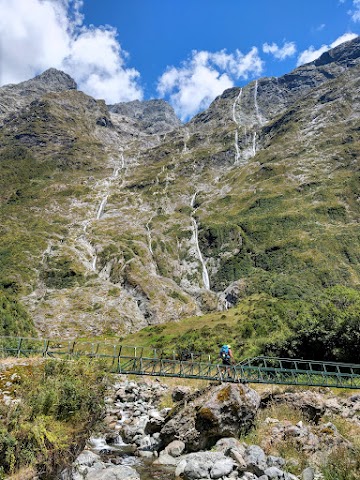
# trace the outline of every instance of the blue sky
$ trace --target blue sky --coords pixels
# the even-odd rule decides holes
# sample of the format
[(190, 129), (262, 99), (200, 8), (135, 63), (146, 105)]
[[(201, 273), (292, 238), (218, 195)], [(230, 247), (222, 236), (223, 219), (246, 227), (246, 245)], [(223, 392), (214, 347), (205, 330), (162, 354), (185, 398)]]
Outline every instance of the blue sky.
[(0, 29), (1, 33), (0, 84), (15, 83), (29, 78), (50, 67), (60, 68), (74, 77), (81, 89), (97, 98), (105, 98), (108, 104), (136, 99), (164, 98), (172, 104), (180, 117), (185, 120), (204, 108), (226, 88), (243, 84), (263, 76), (279, 76), (308, 61), (312, 60), (331, 47), (358, 34), (360, 29), (360, 0), (0, 0)]

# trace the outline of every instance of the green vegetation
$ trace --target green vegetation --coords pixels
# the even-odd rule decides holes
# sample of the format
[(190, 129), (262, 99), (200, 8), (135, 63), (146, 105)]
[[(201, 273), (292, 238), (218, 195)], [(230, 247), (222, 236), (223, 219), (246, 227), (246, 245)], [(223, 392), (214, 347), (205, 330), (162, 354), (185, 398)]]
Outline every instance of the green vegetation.
[[(300, 475), (303, 470), (314, 462), (306, 448), (299, 443), (298, 438), (290, 436), (272, 441), (268, 441), (272, 436), (273, 425), (265, 420), (269, 418), (276, 419), (285, 424), (290, 423), (295, 426), (299, 421), (308, 429), (316, 434), (318, 427), (299, 409), (285, 403), (270, 403), (259, 410), (255, 422), (254, 428), (240, 439), (249, 444), (261, 444), (267, 455), (279, 455), (287, 460), (286, 470), (296, 475)], [(336, 447), (324, 452), (318, 464), (318, 468), (321, 472), (325, 480), (360, 480), (360, 447), (359, 443), (360, 427), (337, 414), (330, 417), (324, 417), (319, 420), (319, 424), (330, 422), (335, 425), (340, 435), (349, 443), (349, 447)], [(277, 386), (274, 394), (281, 391)], [(325, 430), (321, 429), (320, 434)], [(295, 392), (296, 387), (292, 387)]]
[[(163, 136), (145, 140), (141, 135), (126, 144), (118, 177), (110, 175), (121, 164), (117, 139), (118, 125), (102, 131), (96, 124), (97, 118), (108, 115), (105, 105), (75, 91), (46, 95), (6, 121), (0, 133), (0, 216), (0, 283), (17, 285), (13, 295), (17, 301), (33, 292), (37, 318), (50, 324), (58, 321), (58, 309), (63, 308), (59, 329), (80, 335), (96, 324), (96, 332), (122, 332), (137, 328), (131, 318), (138, 294), (143, 299), (139, 316), (153, 324), (168, 319), (182, 320), (200, 308), (204, 312), (215, 312), (226, 289), (235, 309), (185, 321), (183, 327), (173, 326), (179, 347), (215, 351), (223, 336), (231, 339), (240, 357), (265, 352), (314, 357), (315, 353), (330, 358), (355, 360), (358, 342), (356, 312), (357, 300), (344, 311), (331, 305), (331, 295), (335, 288), (353, 290), (357, 296), (360, 283), (359, 214), (358, 196), (360, 181), (356, 160), (359, 152), (358, 121), (351, 113), (357, 101), (357, 78), (349, 71), (346, 82), (340, 77), (307, 93), (257, 131), (258, 150), (253, 158), (248, 156), (253, 131), (250, 125), (237, 128), (241, 161), (234, 166), (234, 125), (230, 113), (235, 97), (219, 97), (211, 108), (188, 125)], [(204, 292), (199, 258), (194, 244), (193, 217), (197, 219), (200, 249), (208, 267), (212, 292)], [(175, 334), (158, 334), (149, 329), (148, 342), (160, 347), (175, 345)], [(107, 204), (103, 218), (96, 220), (96, 208), (106, 193)], [(243, 122), (249, 106), (244, 95), (242, 106)], [(348, 355), (342, 339), (349, 341)], [(102, 298), (93, 298), (101, 291)]]
[(37, 335), (30, 317), (15, 295), (10, 292), (4, 292), (0, 290), (0, 336), (35, 336)]
[(13, 474), (22, 469), (31, 468), (45, 479), (50, 479), (72, 460), (74, 455), (81, 450), (90, 431), (102, 415), (105, 384), (102, 371), (99, 364), (79, 361), (74, 364), (70, 362), (48, 361), (19, 368), (14, 367), (4, 373), (16, 379), (11, 394), (17, 401), (9, 406), (0, 405), (0, 453), (2, 469), (0, 476)]
[(123, 343), (148, 346), (164, 350), (168, 355), (173, 351), (187, 350), (210, 354), (217, 359), (219, 346), (226, 342), (231, 344), (237, 360), (258, 355), (271, 355), (285, 357), (343, 361), (360, 364), (360, 291), (343, 287), (332, 287), (324, 291), (321, 297), (306, 300), (278, 298), (265, 294), (252, 294), (243, 299), (237, 307), (225, 312), (208, 314), (201, 317), (190, 318), (179, 323), (172, 323), (146, 328), (123, 339)]
[(338, 448), (330, 457), (327, 461), (326, 465), (321, 468), (321, 470), (324, 480), (360, 480), (360, 448), (359, 447), (351, 449)]

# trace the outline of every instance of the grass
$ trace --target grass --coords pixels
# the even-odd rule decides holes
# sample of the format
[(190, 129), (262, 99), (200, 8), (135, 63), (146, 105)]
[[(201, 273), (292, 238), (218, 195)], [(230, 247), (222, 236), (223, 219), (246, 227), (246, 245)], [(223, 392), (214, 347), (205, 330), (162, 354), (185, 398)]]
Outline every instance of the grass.
[[(136, 333), (118, 339), (123, 343), (160, 349), (170, 356), (173, 351), (189, 350), (195, 352), (203, 352), (211, 355), (213, 359), (217, 359), (220, 346), (225, 343), (231, 343), (237, 361), (262, 354), (294, 358), (306, 358), (316, 360), (337, 360), (360, 364), (360, 357), (356, 352), (359, 340), (358, 331), (358, 314), (360, 307), (360, 296), (358, 290), (334, 287), (327, 290), (321, 298), (303, 300), (294, 298), (285, 299), (266, 294), (253, 294), (243, 299), (238, 306), (229, 310), (186, 319), (179, 322), (171, 322), (160, 325), (147, 327)], [(282, 287), (283, 293), (285, 286), (283, 282)]]
[[(259, 142), (266, 146), (239, 168), (229, 168), (233, 157), (234, 125), (228, 119), (227, 98), (217, 99), (219, 110), (209, 123), (192, 123), (187, 155), (182, 152), (184, 132), (173, 132), (158, 146), (140, 151), (131, 144), (124, 157), (136, 158), (109, 191), (107, 216), (92, 223), (96, 201), (101, 193), (98, 181), (112, 175), (104, 145), (100, 145), (94, 129), (97, 117), (107, 115), (103, 102), (94, 103), (80, 91), (46, 95), (43, 100), (35, 103), (2, 129), (0, 141), (1, 187), (0, 284), (17, 284), (17, 299), (45, 286), (51, 289), (51, 302), (45, 297), (37, 304), (36, 316), (54, 320), (61, 312), (63, 332), (77, 318), (77, 332), (82, 335), (83, 313), (98, 313), (102, 320), (89, 315), (86, 320), (104, 331), (125, 331), (138, 328), (127, 319), (132, 313), (121, 304), (128, 290), (138, 289), (146, 304), (146, 321), (154, 323), (167, 319), (184, 320), (184, 327), (170, 323), (162, 333), (151, 329), (129, 339), (161, 348), (195, 348), (217, 354), (218, 343), (232, 341), (239, 359), (266, 351), (298, 354), (302, 347), (293, 334), (296, 329), (295, 316), (303, 332), (306, 320), (318, 318), (314, 304), (336, 285), (358, 289), (360, 284), (360, 262), (358, 225), (359, 205), (357, 198), (360, 180), (354, 161), (359, 148), (355, 125), (348, 122), (352, 92), (348, 90), (346, 100), (322, 103), (319, 87), (266, 125), (259, 135)], [(83, 251), (87, 266), (78, 261), (80, 249), (77, 240), (82, 233), (82, 222), (90, 218), (87, 238), (96, 249), (98, 270), (110, 266), (110, 285), (89, 269), (90, 255)], [(217, 295), (234, 282), (241, 282), (241, 287), (232, 300), (237, 306), (227, 312), (188, 318), (199, 306), (204, 312), (217, 310), (219, 304)], [(201, 266), (194, 247), (191, 216), (195, 214), (199, 225), (199, 243), (208, 267), (212, 292), (201, 292)], [(86, 294), (90, 285), (103, 287), (105, 301), (92, 302), (92, 294)], [(63, 311), (64, 300), (72, 289), (81, 299)], [(318, 109), (322, 127), (309, 133), (308, 126)], [(111, 328), (104, 319), (109, 315), (105, 303), (113, 300)], [(331, 86), (344, 99), (341, 82), (337, 80)], [(337, 311), (335, 326), (348, 324)], [(48, 259), (43, 253), (50, 243), (54, 246)], [(151, 255), (146, 224), (152, 230)], [(335, 355), (337, 346), (325, 349), (326, 355)], [(189, 203), (197, 190), (195, 212)], [(15, 137), (15, 131), (25, 136)]]
[[(330, 450), (325, 450), (317, 460), (293, 437), (278, 439), (274, 441), (269, 441), (273, 436), (272, 429), (277, 426), (277, 421), (284, 424), (295, 425), (302, 422), (304, 428), (317, 434), (318, 429), (324, 433), (326, 431), (309, 422), (307, 418), (301, 411), (290, 405), (271, 403), (267, 406), (259, 410), (254, 427), (247, 435), (240, 438), (247, 443), (260, 445), (267, 455), (281, 456), (287, 460), (286, 470), (298, 476), (307, 466), (315, 466), (323, 475), (326, 480), (357, 480), (359, 476), (359, 452), (360, 427), (352, 422), (338, 415), (320, 418), (320, 425), (329, 422), (335, 425), (339, 433), (344, 439), (349, 441), (349, 447), (334, 447)], [(275, 387), (273, 394), (290, 390), (288, 388)], [(291, 391), (301, 390), (294, 386)], [(254, 389), (259, 391), (257, 385)], [(325, 446), (321, 444), (320, 448)]]
[(14, 385), (10, 393), (16, 402), (9, 405), (0, 404), (0, 441), (1, 469), (0, 478), (19, 475), (34, 471), (46, 478), (51, 478), (67, 465), (81, 449), (96, 422), (100, 420), (104, 409), (103, 402), (106, 384), (103, 380), (103, 372), (99, 363), (82, 361), (74, 363), (50, 361), (9, 367), (4, 378), (11, 378)]

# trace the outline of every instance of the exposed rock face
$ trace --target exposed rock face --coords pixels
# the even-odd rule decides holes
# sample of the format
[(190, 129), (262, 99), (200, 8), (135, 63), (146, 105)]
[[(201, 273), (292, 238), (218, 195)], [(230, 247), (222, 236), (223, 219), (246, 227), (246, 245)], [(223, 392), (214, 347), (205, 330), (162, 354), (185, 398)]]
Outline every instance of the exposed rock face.
[[(359, 38), (332, 50), (313, 63), (305, 65), (278, 79), (266, 78), (226, 91), (204, 112), (185, 125), (180, 125), (171, 108), (164, 101), (134, 102), (110, 107), (76, 90), (75, 82), (66, 75), (53, 69), (28, 82), (0, 89), (0, 101), (3, 123), (0, 127), (0, 166), (3, 234), (0, 245), (5, 253), (1, 273), (2, 283), (15, 285), (42, 335), (91, 335), (111, 331), (121, 335), (155, 324), (233, 307), (252, 294), (263, 293), (275, 299), (297, 299), (331, 285), (358, 286), (360, 278), (357, 223), (360, 213), (357, 197), (360, 105), (359, 90)], [(328, 262), (330, 245), (332, 250), (332, 262)]]
[[(214, 101), (206, 111), (195, 116), (190, 125), (195, 124), (200, 128), (205, 129), (214, 128), (214, 122), (218, 125), (231, 119), (243, 127), (249, 127), (260, 126), (271, 120), (282, 111), (295, 103), (309, 91), (328, 81), (337, 77), (348, 70), (360, 65), (360, 36), (351, 41), (344, 43), (329, 51), (322, 54), (317, 60), (299, 67), (290, 73), (278, 78), (273, 77), (263, 78), (249, 84), (241, 89), (237, 87), (228, 89)], [(235, 121), (232, 107), (235, 101), (239, 111), (235, 113)], [(242, 90), (241, 96), (238, 94)]]
[(76, 90), (77, 86), (75, 81), (67, 74), (54, 68), (50, 68), (41, 74), (32, 79), (16, 84), (7, 85), (0, 88), (0, 124), (5, 116), (12, 112), (17, 111), (24, 106), (29, 104), (33, 101), (40, 98), (45, 94), (51, 92), (61, 92), (69, 90)]
[(108, 107), (111, 113), (124, 116), (135, 120), (140, 130), (148, 134), (159, 134), (169, 132), (175, 128), (180, 126), (181, 122), (176, 115), (172, 107), (166, 102), (163, 100), (152, 99), (154, 100), (144, 101), (141, 102), (137, 100), (124, 103), (119, 103)]
[(166, 445), (171, 439), (177, 439), (185, 443), (187, 451), (195, 451), (213, 446), (219, 438), (227, 436), (236, 436), (247, 431), (252, 426), (255, 415), (260, 403), (260, 398), (255, 391), (246, 386), (229, 384), (214, 387), (182, 408), (165, 424), (160, 433), (162, 440)]

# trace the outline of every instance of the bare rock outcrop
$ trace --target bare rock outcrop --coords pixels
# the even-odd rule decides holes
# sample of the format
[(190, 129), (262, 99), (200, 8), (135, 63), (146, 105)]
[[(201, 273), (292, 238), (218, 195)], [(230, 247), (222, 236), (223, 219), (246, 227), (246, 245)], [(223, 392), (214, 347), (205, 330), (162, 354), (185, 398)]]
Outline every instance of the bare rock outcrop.
[(195, 451), (212, 447), (222, 436), (235, 437), (249, 430), (253, 424), (253, 421), (260, 404), (260, 397), (255, 391), (244, 385), (236, 385), (230, 384), (213, 387), (186, 405), (178, 409), (165, 424), (160, 433), (162, 441), (166, 445), (176, 439), (184, 442), (188, 451)]

